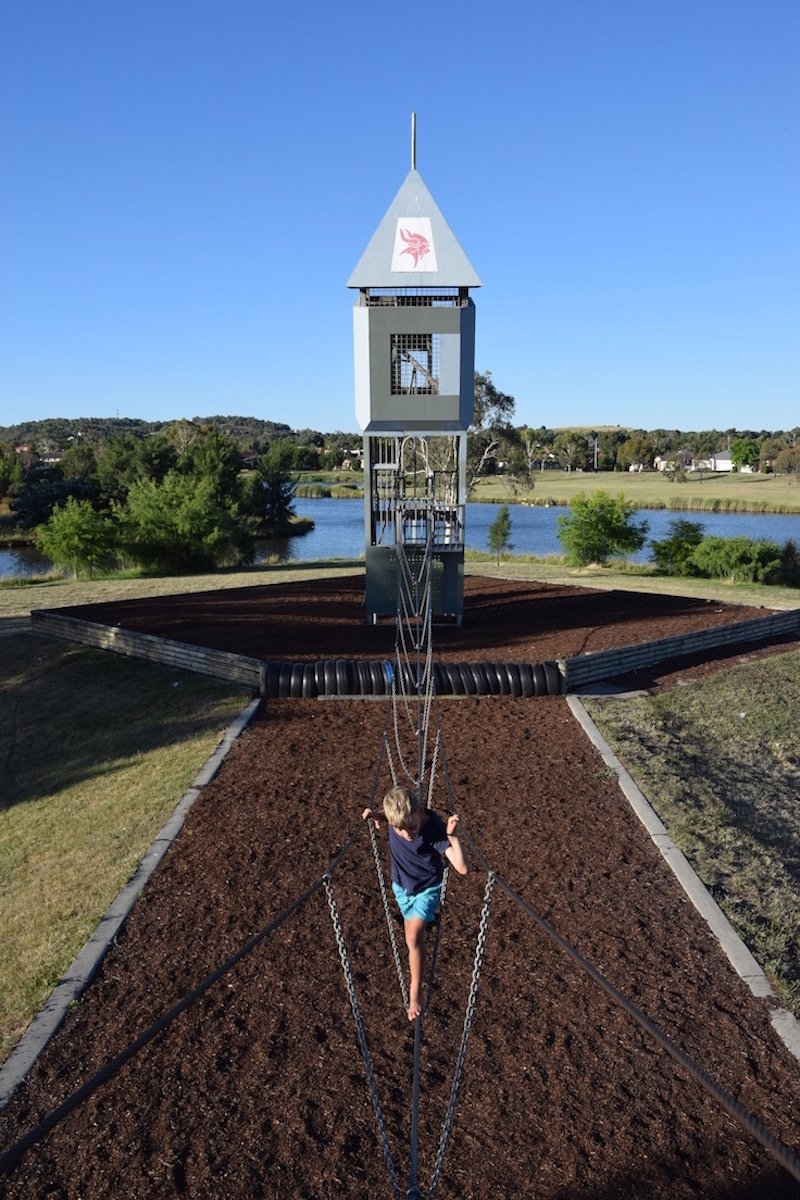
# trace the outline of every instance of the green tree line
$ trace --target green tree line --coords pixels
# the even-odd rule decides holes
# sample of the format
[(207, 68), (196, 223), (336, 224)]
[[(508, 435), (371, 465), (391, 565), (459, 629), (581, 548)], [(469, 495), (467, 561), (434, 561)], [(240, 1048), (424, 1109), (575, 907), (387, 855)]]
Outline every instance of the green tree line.
[(23, 473), (11, 463), (7, 474), (16, 476), (8, 485), (11, 511), (19, 527), (32, 530), (36, 545), (57, 564), (79, 574), (91, 574), (119, 567), (136, 567), (150, 573), (165, 573), (252, 562), (257, 536), (287, 534), (294, 516), (294, 480), (290, 469), (291, 448), (280, 439), (251, 457), (243, 470), (242, 456), (232, 437), (215, 427), (183, 422), (165, 432), (142, 437), (128, 431), (96, 444), (84, 440), (71, 444), (56, 463), (33, 463)]

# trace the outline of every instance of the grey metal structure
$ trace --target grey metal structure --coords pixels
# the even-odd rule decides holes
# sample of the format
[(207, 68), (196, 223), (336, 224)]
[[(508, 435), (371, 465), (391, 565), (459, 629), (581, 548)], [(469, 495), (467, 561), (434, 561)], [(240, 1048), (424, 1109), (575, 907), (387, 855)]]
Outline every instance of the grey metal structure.
[(348, 287), (358, 290), (354, 311), (355, 398), (357, 419), (364, 435), (366, 606), (368, 621), (397, 614), (397, 546), (402, 545), (407, 555), (431, 555), (433, 571), (433, 617), (460, 623), (463, 607), (464, 522), (466, 479), (466, 433), (473, 415), (475, 311), (468, 289), (481, 285), (478, 277), (416, 169), (412, 123), (412, 167), (348, 280)]

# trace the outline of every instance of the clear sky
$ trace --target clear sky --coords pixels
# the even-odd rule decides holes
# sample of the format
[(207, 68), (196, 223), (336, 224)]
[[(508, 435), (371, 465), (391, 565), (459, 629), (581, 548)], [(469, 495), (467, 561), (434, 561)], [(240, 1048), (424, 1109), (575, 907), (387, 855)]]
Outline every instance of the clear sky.
[(0, 425), (53, 416), (127, 416), (155, 420), (237, 413), (325, 431), (354, 429), (351, 307), (346, 280), (410, 167), (410, 113), (417, 112), (417, 167), (479, 275), (476, 366), (517, 399), (516, 424), (785, 429), (800, 425), (800, 3), (796, 0), (494, 0), (443, 0), (416, 7), (354, 1), (279, 4), (252, 0), (5, 0), (0, 9)]

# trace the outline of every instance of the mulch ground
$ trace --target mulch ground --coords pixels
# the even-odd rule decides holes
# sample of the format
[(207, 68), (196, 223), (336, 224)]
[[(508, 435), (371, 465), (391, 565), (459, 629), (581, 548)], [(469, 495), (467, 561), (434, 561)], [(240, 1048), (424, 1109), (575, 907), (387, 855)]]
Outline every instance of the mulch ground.
[[(0, 1144), (9, 1145), (319, 878), (355, 828), (361, 832), (332, 876), (400, 1194), (408, 1187), (413, 1033), (405, 1018), (367, 834), (357, 815), (390, 782), (379, 752), (387, 714), (382, 702), (270, 700), (235, 746), (215, 780), (205, 788), (97, 975), (0, 1119)], [(324, 890), (320, 890), (26, 1156), (0, 1189), (13, 1198), (350, 1198), (392, 1196)], [(450, 785), (464, 828), (505, 881), (781, 1140), (800, 1152), (800, 1068), (770, 1027), (770, 1004), (750, 995), (681, 891), (562, 699), (467, 698), (442, 702), (438, 709)], [(437, 1194), (443, 1198), (701, 1197), (730, 1200), (797, 1196), (800, 1187), (495, 885), (463, 1083)], [(463, 627), (434, 631), (437, 655), (460, 661), (541, 661), (751, 617), (760, 611), (680, 599), (468, 578)], [(169, 637), (271, 658), (383, 657), (392, 652), (393, 630), (364, 626), (360, 605), (363, 580), (351, 579), (93, 607), (82, 615)], [(473, 854), (469, 876), (450, 882), (434, 988), (422, 1038), (418, 1181), (424, 1192), (431, 1178), (462, 1030), (486, 876)], [(678, 672), (712, 669), (709, 663), (664, 668), (661, 686)], [(443, 775), (435, 806), (447, 807)]]

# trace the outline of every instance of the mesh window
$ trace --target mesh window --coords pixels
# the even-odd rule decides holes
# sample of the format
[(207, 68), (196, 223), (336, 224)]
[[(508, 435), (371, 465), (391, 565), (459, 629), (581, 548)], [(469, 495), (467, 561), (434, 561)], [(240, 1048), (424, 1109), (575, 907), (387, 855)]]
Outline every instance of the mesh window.
[(415, 334), (391, 334), (391, 395), (426, 394), (439, 394), (439, 333), (417, 333)]

